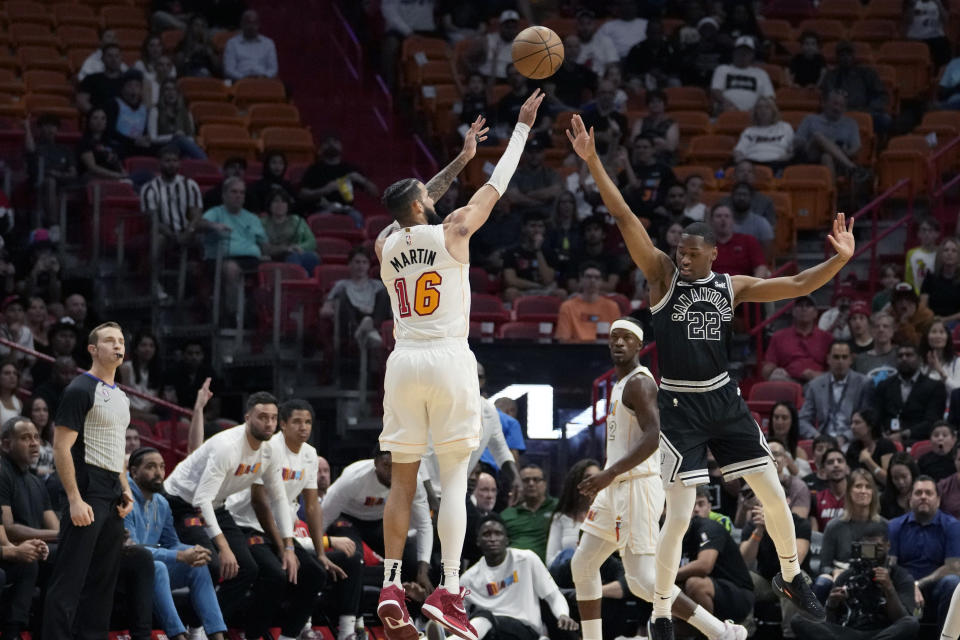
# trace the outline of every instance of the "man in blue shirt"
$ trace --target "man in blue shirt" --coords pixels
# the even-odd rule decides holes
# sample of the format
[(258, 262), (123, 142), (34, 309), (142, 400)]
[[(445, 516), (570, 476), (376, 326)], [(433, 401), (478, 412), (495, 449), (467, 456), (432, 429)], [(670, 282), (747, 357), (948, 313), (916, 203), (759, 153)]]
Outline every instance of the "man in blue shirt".
[(924, 618), (932, 620), (935, 614), (939, 626), (943, 625), (953, 591), (960, 582), (960, 522), (939, 510), (940, 499), (936, 483), (930, 476), (920, 475), (914, 482), (910, 499), (911, 511), (889, 522), (890, 562), (908, 570), (916, 581), (917, 592), (916, 599), (919, 604), (926, 602)]
[(165, 472), (164, 461), (160, 453), (153, 447), (142, 447), (131, 453), (129, 461), (129, 482), (134, 498), (134, 507), (125, 518), (125, 525), (133, 542), (144, 546), (154, 555), (154, 611), (170, 640), (186, 640), (187, 631), (178, 614), (173, 601), (172, 590), (189, 586), (191, 602), (210, 640), (222, 640), (227, 628), (221, 613), (210, 573), (207, 567), (211, 554), (206, 548), (199, 546), (191, 547), (180, 542), (175, 530), (171, 509), (161, 490)]

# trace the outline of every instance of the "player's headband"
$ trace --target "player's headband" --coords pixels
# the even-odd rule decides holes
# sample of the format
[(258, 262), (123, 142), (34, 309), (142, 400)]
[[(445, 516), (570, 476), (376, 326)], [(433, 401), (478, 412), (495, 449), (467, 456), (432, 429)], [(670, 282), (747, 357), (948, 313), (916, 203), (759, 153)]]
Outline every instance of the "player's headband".
[(637, 337), (639, 341), (643, 342), (643, 331), (639, 326), (632, 322), (622, 319), (618, 319), (611, 324), (611, 332), (616, 329), (623, 329), (632, 333)]

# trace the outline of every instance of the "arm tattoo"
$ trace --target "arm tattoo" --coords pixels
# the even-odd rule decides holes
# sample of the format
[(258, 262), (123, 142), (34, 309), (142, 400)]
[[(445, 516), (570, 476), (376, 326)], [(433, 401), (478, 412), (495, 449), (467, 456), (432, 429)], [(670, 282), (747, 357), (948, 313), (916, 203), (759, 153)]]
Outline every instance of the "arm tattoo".
[(429, 181), (425, 186), (429, 196), (436, 202), (445, 194), (452, 182), (463, 169), (466, 165), (468, 161), (461, 153), (456, 158)]

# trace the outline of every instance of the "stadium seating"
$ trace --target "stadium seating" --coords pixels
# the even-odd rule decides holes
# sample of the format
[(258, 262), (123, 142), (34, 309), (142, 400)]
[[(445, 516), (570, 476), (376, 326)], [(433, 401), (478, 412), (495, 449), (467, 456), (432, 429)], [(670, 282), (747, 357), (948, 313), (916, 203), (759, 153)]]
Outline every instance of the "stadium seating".
[(780, 184), (780, 189), (791, 196), (796, 228), (800, 230), (823, 228), (832, 220), (835, 209), (836, 194), (832, 175), (827, 167), (820, 165), (792, 165), (785, 169)]

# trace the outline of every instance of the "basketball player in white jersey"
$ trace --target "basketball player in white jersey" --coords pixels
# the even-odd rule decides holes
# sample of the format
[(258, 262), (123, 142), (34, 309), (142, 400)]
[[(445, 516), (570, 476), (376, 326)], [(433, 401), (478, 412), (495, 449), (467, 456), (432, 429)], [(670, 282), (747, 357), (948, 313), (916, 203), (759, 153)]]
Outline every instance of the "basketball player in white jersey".
[(422, 612), (465, 640), (478, 640), (464, 609), (458, 575), (466, 523), (466, 490), (470, 453), (478, 447), (481, 425), (477, 363), (467, 344), (471, 296), (469, 281), (469, 239), (487, 220), (495, 204), (507, 189), (544, 96), (536, 89), (523, 105), (506, 149), (487, 183), (477, 190), (466, 206), (454, 211), (438, 225), (434, 204), (475, 153), (477, 143), (485, 138), (484, 118), (478, 118), (467, 133), (462, 153), (426, 185), (412, 178), (394, 183), (384, 191), (383, 203), (396, 221), (378, 237), (375, 247), (381, 266), (381, 277), (389, 293), (395, 324), (396, 346), (386, 362), (384, 410), (380, 447), (392, 453), (392, 483), (384, 514), (385, 576), (377, 611), (389, 640), (416, 640), (419, 634), (406, 609), (401, 581), (401, 556), (407, 533), (412, 499), (417, 487), (419, 462), (431, 442), (437, 455), (438, 473), (443, 492), (437, 523), (443, 572), (441, 584), (424, 602)]
[[(609, 397), (606, 439), (606, 463), (603, 471), (581, 482), (580, 491), (587, 495), (597, 494), (581, 528), (583, 533), (571, 562), (571, 571), (576, 588), (583, 640), (602, 640), (601, 600), (602, 590), (600, 567), (611, 554), (619, 549), (629, 589), (640, 598), (652, 603), (655, 574), (655, 554), (659, 532), (659, 519), (664, 506), (664, 491), (660, 473), (659, 437), (660, 431), (656, 384), (649, 370), (640, 364), (638, 355), (643, 345), (643, 330), (633, 318), (620, 318), (613, 323), (609, 335), (609, 347), (618, 379)], [(674, 587), (673, 613), (699, 630), (710, 640), (745, 640), (748, 634), (744, 627), (721, 621)]]
[(940, 637), (941, 640), (957, 640), (960, 635), (960, 585), (954, 591), (948, 611)]

